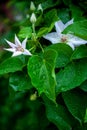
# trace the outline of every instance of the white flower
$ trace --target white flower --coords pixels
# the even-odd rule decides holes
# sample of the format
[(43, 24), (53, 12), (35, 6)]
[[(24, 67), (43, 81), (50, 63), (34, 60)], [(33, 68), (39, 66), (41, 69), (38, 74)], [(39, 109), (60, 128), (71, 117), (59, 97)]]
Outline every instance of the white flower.
[(30, 18), (30, 22), (32, 23), (35, 23), (36, 21), (36, 17), (34, 13), (33, 12)]
[(3, 49), (14, 53), (13, 54), (12, 56), (17, 56), (22, 54), (25, 55), (32, 55), (26, 48), (26, 46), (27, 38), (24, 39), (22, 43), (21, 45), (21, 43), (17, 37), (15, 34), (15, 44), (7, 40), (6, 41), (9, 45), (11, 48), (7, 48), (9, 49), (5, 48)]
[(78, 37), (73, 35), (74, 34), (62, 34), (63, 30), (70, 25), (73, 24), (73, 19), (69, 21), (65, 24), (63, 24), (63, 23), (60, 19), (59, 21), (55, 23), (56, 32), (48, 33), (47, 35), (43, 36), (43, 37), (53, 43), (53, 44), (58, 43), (66, 43), (67, 44), (74, 50), (76, 46), (83, 45), (81, 44), (86, 44), (87, 42), (87, 41)]

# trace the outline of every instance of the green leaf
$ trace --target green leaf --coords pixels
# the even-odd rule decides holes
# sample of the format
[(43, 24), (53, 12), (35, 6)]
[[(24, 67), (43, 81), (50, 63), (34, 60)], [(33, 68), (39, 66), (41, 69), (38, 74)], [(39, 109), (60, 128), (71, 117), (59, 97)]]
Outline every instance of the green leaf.
[(54, 101), (55, 101), (55, 86), (56, 82), (55, 79), (55, 75), (54, 70), (55, 64), (57, 53), (53, 50), (48, 50), (44, 52), (43, 57), (37, 56), (33, 56), (29, 59), (28, 66), (28, 74), (30, 75), (33, 86), (38, 90), (39, 94), (44, 93), (46, 94), (48, 98)]
[(72, 5), (69, 6), (71, 11), (72, 17), (72, 19), (73, 17), (75, 21), (79, 21), (84, 19), (83, 14), (83, 9), (82, 9), (78, 6), (70, 4)]
[(48, 26), (49, 28), (50, 24), (55, 23), (55, 21), (59, 21), (58, 20), (57, 10), (55, 9), (53, 9), (51, 10), (45, 14), (44, 20), (45, 20), (47, 26)]
[(81, 89), (86, 92), (87, 92), (87, 80), (83, 82), (79, 87)]
[(50, 46), (47, 48), (45, 49), (50, 49), (48, 48), (53, 49), (58, 53), (56, 61), (56, 68), (64, 67), (64, 66), (70, 62), (70, 58), (72, 54), (73, 51), (72, 51), (71, 47), (66, 44), (61, 43), (55, 44), (54, 44)]
[(39, 17), (38, 15), (35, 25), (35, 27), (39, 26), (43, 24), (43, 19), (44, 21), (43, 16), (41, 13)]
[(20, 31), (19, 32), (18, 36), (22, 38), (27, 38), (25, 37), (30, 38), (32, 35), (32, 31), (31, 27), (22, 27)]
[(72, 32), (73, 34), (82, 38), (86, 40), (87, 40), (87, 20), (82, 20), (84, 21), (79, 21), (75, 22), (66, 28), (63, 33), (68, 33)]
[(40, 28), (37, 34), (37, 37), (40, 37), (46, 34), (47, 33), (48, 33), (49, 28), (47, 27), (44, 27)]
[(54, 2), (54, 0), (46, 0), (46, 1), (42, 3), (42, 6), (43, 10), (47, 9), (51, 7), (53, 7), (59, 4), (60, 4), (61, 0)]
[(65, 107), (59, 104), (55, 104), (49, 100), (45, 97), (43, 97), (46, 107), (46, 113), (48, 120), (55, 124), (57, 126), (58, 130), (71, 130), (71, 126), (73, 121), (73, 118), (70, 114)]
[(86, 108), (84, 120), (84, 123), (87, 123), (87, 108)]
[(66, 5), (70, 5), (72, 2), (72, 0), (63, 0), (64, 4)]
[(56, 91), (57, 93), (66, 91), (76, 87), (82, 84), (82, 82), (84, 82), (87, 78), (87, 62), (86, 61), (87, 59), (84, 59), (77, 62), (74, 62), (68, 65), (62, 70), (59, 70), (61, 71), (57, 73), (56, 78), (57, 82)]
[(50, 32), (53, 28), (54, 27), (54, 23), (53, 23), (48, 27), (44, 27), (40, 28), (37, 34), (37, 37), (41, 37), (46, 34)]
[(64, 23), (68, 22), (70, 19), (70, 10), (67, 8), (61, 8), (59, 9), (58, 10), (58, 16), (62, 21)]
[(86, 57), (87, 57), (87, 46), (83, 45), (81, 46), (80, 46), (77, 48), (75, 50), (71, 57), (71, 59), (80, 59)]
[(44, 19), (45, 23), (44, 27), (40, 28), (37, 34), (37, 37), (40, 37), (48, 33), (53, 29), (55, 22), (56, 21), (58, 20), (57, 11), (54, 9), (50, 10), (52, 11), (47, 12)]
[(31, 82), (30, 78), (22, 73), (15, 73), (11, 75), (9, 80), (9, 84), (13, 89), (15, 91), (22, 91), (27, 90), (32, 88)]
[(87, 0), (81, 1), (82, 0), (78, 1), (80, 0), (76, 1), (79, 2), (79, 6), (80, 5), (82, 9), (86, 11), (87, 9)]
[(73, 116), (82, 124), (83, 120), (84, 120), (85, 114), (87, 103), (87, 97), (85, 97), (85, 94), (80, 91), (76, 90), (78, 91), (71, 90), (73, 91), (68, 91), (63, 93), (62, 95), (65, 103), (68, 109)]
[(17, 57), (13, 57), (9, 58), (4, 61), (0, 64), (0, 75), (1, 75), (11, 72), (15, 72), (21, 70), (22, 70), (22, 69), (24, 66), (23, 62)]

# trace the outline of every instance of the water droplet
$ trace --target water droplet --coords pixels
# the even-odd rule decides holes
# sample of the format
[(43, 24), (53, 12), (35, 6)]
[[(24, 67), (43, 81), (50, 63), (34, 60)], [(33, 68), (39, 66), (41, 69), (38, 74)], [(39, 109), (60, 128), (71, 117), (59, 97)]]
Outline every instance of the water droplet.
[(81, 72), (79, 70), (78, 73), (79, 77), (81, 74)]
[(46, 80), (46, 75), (42, 73), (40, 76), (40, 80)]
[(34, 64), (32, 67), (33, 71), (34, 70), (40, 69), (41, 65), (42, 64)]
[(33, 71), (33, 75), (36, 75), (36, 73), (37, 72)]
[(62, 86), (61, 91), (65, 91), (65, 87), (63, 87)]
[(44, 76), (43, 74), (42, 79), (45, 80), (46, 78), (45, 74)]

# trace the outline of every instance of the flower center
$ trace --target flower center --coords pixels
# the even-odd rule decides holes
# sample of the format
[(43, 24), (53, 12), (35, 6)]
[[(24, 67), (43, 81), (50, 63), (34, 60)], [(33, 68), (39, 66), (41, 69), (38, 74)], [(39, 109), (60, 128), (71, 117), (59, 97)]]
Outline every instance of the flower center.
[(62, 34), (61, 41), (62, 42), (67, 42), (67, 36), (63, 35)]
[(17, 46), (19, 47), (16, 47), (16, 51), (19, 51), (24, 52), (24, 50), (21, 46)]

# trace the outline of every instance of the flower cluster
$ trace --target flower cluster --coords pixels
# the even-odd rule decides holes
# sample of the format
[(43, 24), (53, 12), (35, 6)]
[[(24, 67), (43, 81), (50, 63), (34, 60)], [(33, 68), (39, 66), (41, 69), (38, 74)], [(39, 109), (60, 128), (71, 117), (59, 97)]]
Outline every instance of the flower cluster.
[[(68, 33), (69, 34), (64, 34), (62, 33), (66, 27), (67, 28), (69, 25), (73, 24), (73, 19), (72, 19), (65, 24), (60, 20), (56, 22), (55, 21), (55, 26), (56, 32), (49, 33), (43, 36), (44, 38), (48, 40), (52, 43), (54, 44), (59, 43), (63, 43), (67, 44), (74, 50), (76, 46), (83, 45), (81, 44), (86, 44), (87, 42), (87, 41), (72, 34)], [(27, 38), (24, 39), (22, 43), (19, 40), (15, 34), (15, 44), (7, 40), (6, 41), (9, 45), (12, 48), (3, 48), (8, 51), (13, 52), (13, 55), (11, 56), (17, 56), (22, 54), (27, 55), (32, 55), (29, 50), (26, 49), (26, 46)], [(31, 24), (32, 22), (32, 37), (34, 38), (30, 38), (34, 40), (34, 39), (38, 39), (37, 38), (35, 30), (35, 24), (37, 19), (36, 18), (35, 12), (36, 8), (33, 2), (31, 0), (30, 9), (32, 13), (30, 19)], [(41, 4), (39, 4), (37, 10), (40, 10), (42, 13), (43, 11)]]
[[(22, 54), (25, 55), (32, 55), (29, 50), (26, 49), (26, 46), (27, 38), (24, 39), (22, 43), (20, 42), (16, 35), (15, 36), (15, 44), (7, 40), (6, 41), (9, 45), (11, 48), (5, 48), (3, 49), (14, 53), (13, 54), (12, 56), (17, 56)], [(35, 29), (35, 25), (37, 18), (36, 20), (36, 16), (34, 12), (35, 12), (36, 8), (33, 2), (31, 0), (30, 6), (30, 10), (32, 13), (30, 19), (31, 24), (32, 22), (32, 27), (33, 33), (31, 34), (35, 37), (34, 38), (36, 37)], [(37, 12), (38, 11), (44, 12), (43, 11), (41, 4), (39, 4), (37, 8)], [(29, 16), (30, 15), (26, 16), (29, 17)]]
[[(36, 21), (36, 17), (35, 12), (36, 8), (34, 4), (35, 3), (31, 1), (30, 7), (30, 11), (32, 11), (31, 18), (30, 16), (30, 21), (33, 25)], [(44, 12), (43, 11), (41, 4), (39, 4), (37, 8), (37, 12), (38, 11)]]

